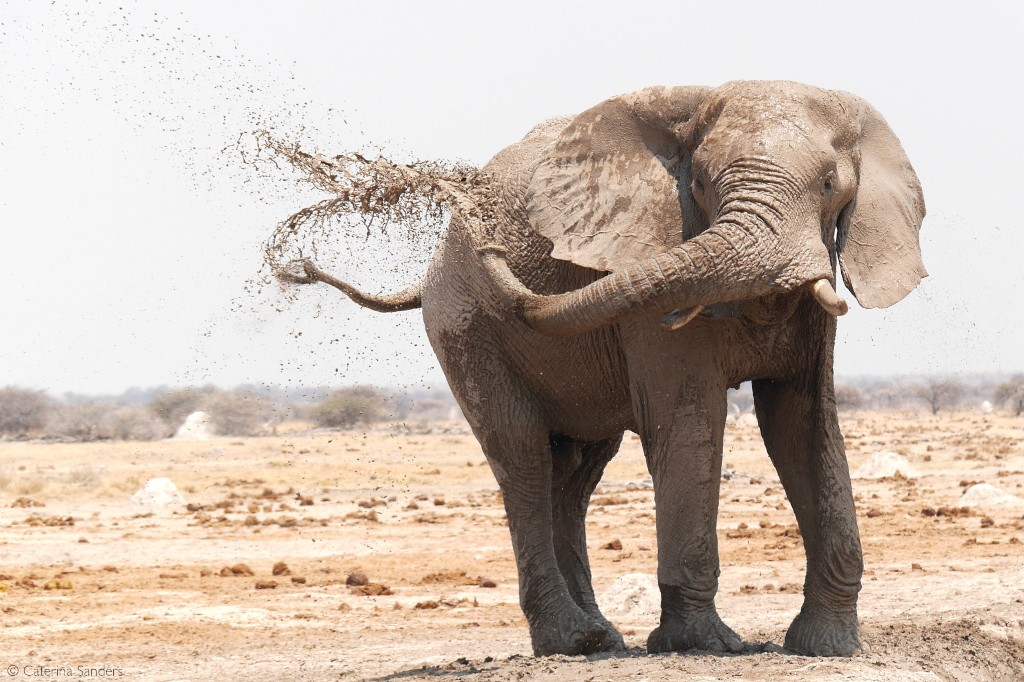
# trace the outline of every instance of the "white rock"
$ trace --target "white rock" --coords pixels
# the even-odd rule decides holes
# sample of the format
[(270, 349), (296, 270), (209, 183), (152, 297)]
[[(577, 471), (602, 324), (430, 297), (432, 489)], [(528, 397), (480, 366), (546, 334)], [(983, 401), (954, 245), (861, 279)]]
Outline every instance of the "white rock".
[(661, 596), (656, 576), (648, 574), (634, 573), (625, 575), (616, 580), (599, 598), (599, 605), (603, 613), (609, 618), (615, 620), (650, 620), (658, 618), (661, 610)]
[(177, 431), (174, 436), (175, 439), (188, 440), (207, 440), (215, 435), (210, 415), (203, 411), (197, 411), (188, 415), (182, 425)]
[(143, 488), (134, 493), (131, 499), (132, 506), (140, 506), (162, 508), (170, 506), (184, 504), (184, 500), (173, 482), (167, 478), (154, 478), (148, 480)]
[(985, 414), (989, 414), (993, 412), (993, 405), (990, 401), (986, 400), (981, 403), (981, 411)]
[(875, 454), (853, 473), (855, 478), (870, 479), (888, 478), (895, 476), (897, 472), (907, 478), (912, 478), (920, 476), (916, 470), (904, 456), (888, 451), (883, 451)]
[(1013, 509), (1024, 508), (1024, 499), (1004, 492), (989, 484), (981, 483), (969, 487), (957, 503), (956, 507), (974, 507), (988, 509)]

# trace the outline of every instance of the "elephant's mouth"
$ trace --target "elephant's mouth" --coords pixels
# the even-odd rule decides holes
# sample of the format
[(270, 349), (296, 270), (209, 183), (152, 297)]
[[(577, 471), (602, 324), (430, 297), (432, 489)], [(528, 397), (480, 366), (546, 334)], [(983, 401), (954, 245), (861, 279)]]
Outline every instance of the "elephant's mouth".
[[(727, 303), (708, 306), (700, 305), (684, 309), (676, 309), (666, 315), (662, 320), (661, 325), (668, 330), (676, 330), (681, 329), (699, 316), (705, 316), (716, 319), (727, 319), (741, 316), (745, 312), (743, 304), (738, 303)], [(808, 290), (819, 305), (832, 316), (837, 317), (845, 315), (849, 309), (847, 302), (838, 295), (828, 278), (820, 278), (806, 285)], [(787, 314), (782, 316), (782, 320), (789, 318)], [(792, 307), (787, 313), (792, 314)]]

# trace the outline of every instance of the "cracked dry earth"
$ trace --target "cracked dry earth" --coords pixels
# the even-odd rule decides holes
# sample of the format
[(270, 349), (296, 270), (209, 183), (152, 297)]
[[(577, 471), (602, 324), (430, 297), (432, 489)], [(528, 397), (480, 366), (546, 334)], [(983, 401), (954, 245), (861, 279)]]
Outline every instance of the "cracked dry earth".
[[(657, 617), (645, 612), (612, 616), (631, 649), (617, 656), (532, 658), (517, 598), (515, 571), (500, 497), (478, 447), (468, 432), (412, 433), (395, 429), (321, 433), (300, 431), (277, 437), (189, 442), (62, 444), (35, 442), (0, 443), (0, 677), (11, 667), (119, 668), (126, 680), (284, 679), (477, 680), (749, 679), (754, 680), (1024, 680), (1024, 510), (1005, 507), (959, 511), (954, 506), (968, 485), (981, 481), (1024, 497), (1024, 418), (966, 413), (928, 415), (862, 413), (843, 417), (852, 470), (882, 449), (905, 454), (921, 476), (855, 481), (866, 565), (860, 611), (862, 637), (871, 650), (850, 660), (790, 656), (781, 647), (786, 628), (800, 607), (804, 555), (792, 513), (752, 423), (728, 425), (719, 525), (722, 574), (718, 603), (721, 615), (747, 642), (742, 655), (680, 654), (648, 656), (642, 646)], [(628, 436), (592, 501), (588, 528), (595, 586), (599, 599), (621, 575), (656, 571), (653, 497), (637, 439)], [(152, 477), (170, 477), (189, 504), (158, 512), (130, 505), (130, 495)]]

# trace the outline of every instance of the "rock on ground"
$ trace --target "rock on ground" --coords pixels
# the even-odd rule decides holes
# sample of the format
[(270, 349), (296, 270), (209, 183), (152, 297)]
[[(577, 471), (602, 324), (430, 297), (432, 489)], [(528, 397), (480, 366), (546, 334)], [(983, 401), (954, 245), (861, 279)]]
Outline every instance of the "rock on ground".
[(657, 619), (661, 611), (660, 592), (656, 576), (642, 573), (631, 573), (618, 578), (599, 598), (599, 605), (605, 616), (614, 620), (646, 620)]
[(913, 478), (920, 475), (905, 457), (894, 452), (882, 451), (875, 454), (853, 473), (854, 478), (867, 479), (889, 478), (895, 476), (897, 472), (907, 478)]
[(148, 480), (144, 487), (133, 494), (131, 501), (132, 505), (160, 508), (184, 504), (184, 500), (173, 482), (167, 478), (154, 478)]
[(206, 412), (202, 411), (197, 411), (188, 415), (183, 423), (175, 433), (174, 438), (184, 440), (206, 440), (214, 436), (214, 432), (210, 415)]
[(956, 507), (974, 507), (984, 509), (1017, 509), (1024, 508), (1024, 499), (1005, 492), (989, 484), (983, 483), (970, 486), (957, 503)]

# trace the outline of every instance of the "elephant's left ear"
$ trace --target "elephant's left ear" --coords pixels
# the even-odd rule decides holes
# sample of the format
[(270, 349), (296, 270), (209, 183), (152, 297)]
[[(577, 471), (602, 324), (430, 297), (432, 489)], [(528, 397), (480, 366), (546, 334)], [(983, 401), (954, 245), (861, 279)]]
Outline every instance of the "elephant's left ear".
[(656, 87), (614, 97), (578, 115), (551, 146), (535, 170), (527, 191), (527, 208), (531, 227), (554, 243), (551, 256), (596, 270), (614, 271), (630, 263), (667, 250), (700, 231), (700, 215), (690, 191), (690, 160), (682, 138), (688, 134), (688, 123), (710, 90), (702, 87)]
[(927, 274), (921, 256), (919, 233), (926, 209), (920, 182), (898, 139), (880, 114), (864, 101), (849, 95), (844, 95), (852, 105), (861, 127), (859, 146), (861, 157), (858, 188), (854, 199), (841, 215), (838, 226), (837, 247), (844, 282), (864, 308), (888, 307), (906, 297)]

